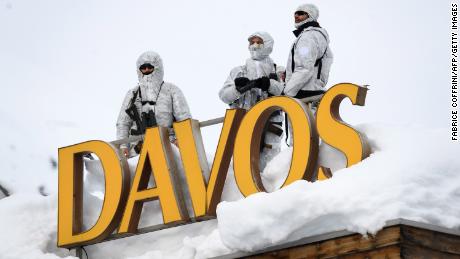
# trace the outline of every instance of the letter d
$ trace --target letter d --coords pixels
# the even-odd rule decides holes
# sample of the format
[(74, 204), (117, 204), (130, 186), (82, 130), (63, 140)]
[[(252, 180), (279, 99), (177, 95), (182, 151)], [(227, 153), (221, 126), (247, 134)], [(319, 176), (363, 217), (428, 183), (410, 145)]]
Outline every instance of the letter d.
[[(125, 158), (120, 160), (115, 147), (102, 141), (90, 141), (59, 149), (58, 212), (58, 246), (68, 248), (97, 242), (103, 239), (113, 232), (119, 223), (126, 201), (130, 178), (124, 176), (124, 172), (129, 172)], [(105, 186), (105, 195), (102, 210), (96, 224), (89, 230), (82, 232), (83, 206), (83, 160), (82, 156), (86, 153), (95, 153), (99, 158), (104, 170)]]

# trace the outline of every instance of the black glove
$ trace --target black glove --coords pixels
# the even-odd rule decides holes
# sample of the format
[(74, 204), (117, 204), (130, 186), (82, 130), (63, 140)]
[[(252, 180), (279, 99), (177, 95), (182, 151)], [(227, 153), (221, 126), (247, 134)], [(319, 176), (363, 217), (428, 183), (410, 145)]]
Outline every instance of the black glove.
[(246, 85), (251, 81), (248, 78), (244, 77), (237, 77), (239, 78), (235, 78), (235, 81), (234, 79), (236, 89), (238, 92), (243, 93), (251, 88), (246, 87)]
[(278, 75), (275, 73), (270, 73), (269, 78), (270, 79), (272, 79), (278, 81)]
[(255, 87), (259, 88), (264, 91), (267, 91), (270, 86), (270, 79), (267, 77), (262, 77), (255, 80)]

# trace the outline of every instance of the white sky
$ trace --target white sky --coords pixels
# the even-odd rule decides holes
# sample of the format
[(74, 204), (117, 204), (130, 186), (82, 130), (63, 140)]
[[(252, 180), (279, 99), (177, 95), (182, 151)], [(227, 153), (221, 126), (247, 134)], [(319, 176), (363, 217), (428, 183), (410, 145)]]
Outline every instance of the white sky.
[[(38, 185), (45, 185), (45, 191), (56, 192), (56, 170), (50, 169), (49, 157), (57, 157), (57, 148), (93, 139), (113, 140), (115, 136), (115, 124), (124, 94), (137, 83), (135, 60), (145, 50), (154, 50), (162, 56), (165, 67), (165, 80), (179, 86), (186, 95), (194, 119), (203, 120), (223, 116), (227, 107), (218, 99), (218, 92), (232, 67), (243, 64), (248, 55), (246, 37), (254, 31), (266, 30), (276, 39), (272, 57), (278, 65), (285, 65), (292, 41), (293, 13), (296, 7), (305, 1), (243, 0), (221, 1), (174, 1), (134, 0), (130, 1), (52, 0), (0, 0), (0, 130), (3, 140), (0, 150), (0, 183), (18, 192), (23, 188), (35, 193)], [(328, 30), (335, 58), (328, 86), (343, 82), (370, 85), (365, 107), (354, 107), (344, 100), (341, 113), (343, 119), (353, 126), (364, 122), (387, 133), (373, 136), (378, 143), (390, 143), (396, 148), (395, 142), (401, 143), (401, 151), (386, 153), (396, 161), (405, 151), (415, 157), (404, 162), (397, 174), (405, 179), (415, 174), (398, 174), (405, 168), (421, 168), (420, 173), (437, 176), (429, 173), (445, 170), (444, 164), (452, 166), (455, 152), (445, 146), (427, 145), (422, 140), (426, 132), (429, 141), (438, 134), (428, 134), (430, 130), (415, 132), (419, 127), (410, 125), (399, 132), (415, 131), (412, 139), (394, 138), (395, 134), (371, 122), (380, 122), (445, 128), (445, 138), (449, 140), (450, 78), (450, 1), (444, 0), (398, 0), (362, 1), (318, 0), (313, 2), (320, 8), (320, 24)], [(442, 186), (444, 192), (456, 198), (455, 193), (446, 188), (459, 182), (443, 177), (445, 183), (417, 189), (433, 199), (433, 204), (440, 206), (453, 203), (438, 202), (446, 198), (431, 188)], [(219, 127), (203, 130), (207, 152), (214, 153), (213, 146), (217, 140)], [(38, 246), (44, 242), (42, 226), (55, 229), (52, 225), (36, 224), (36, 219), (50, 222), (47, 217), (36, 217), (28, 226), (40, 226), (39, 236), (28, 235), (27, 239), (40, 237), (38, 242), (28, 242)], [(142, 251), (137, 247), (118, 246), (113, 253), (135, 250)], [(373, 168), (382, 168), (384, 158), (382, 164), (368, 161)], [(417, 178), (414, 183), (427, 183), (423, 178)], [(388, 165), (394, 169), (403, 161)], [(417, 199), (409, 199), (417, 202), (416, 206), (425, 206)], [(152, 243), (164, 241), (151, 239)]]
[[(266, 30), (276, 39), (272, 57), (278, 65), (284, 66), (293, 40), (293, 11), (302, 1), (233, 0), (229, 1), (156, 1), (140, 0), (130, 1), (48, 0), (0, 0), (0, 84), (3, 99), (0, 103), (0, 119), (7, 125), (22, 124), (33, 138), (45, 138), (54, 152), (60, 147), (92, 139), (113, 140), (115, 136), (115, 123), (125, 92), (136, 85), (135, 61), (141, 52), (152, 49), (162, 56), (165, 67), (165, 80), (179, 86), (186, 95), (194, 119), (203, 120), (223, 116), (227, 107), (218, 99), (218, 92), (232, 67), (242, 64), (248, 56), (246, 36), (257, 30)], [(335, 58), (328, 86), (342, 82), (371, 85), (364, 108), (351, 106), (347, 100), (343, 105), (342, 118), (352, 125), (364, 122), (378, 121), (427, 125), (432, 123), (437, 127), (446, 127), (446, 138), (448, 137), (450, 94), (449, 75), (450, 1), (361, 1), (313, 1), (320, 9), (319, 22), (329, 33)], [(217, 139), (219, 127), (203, 131), (208, 150)], [(13, 126), (3, 128), (7, 135), (14, 132)]]

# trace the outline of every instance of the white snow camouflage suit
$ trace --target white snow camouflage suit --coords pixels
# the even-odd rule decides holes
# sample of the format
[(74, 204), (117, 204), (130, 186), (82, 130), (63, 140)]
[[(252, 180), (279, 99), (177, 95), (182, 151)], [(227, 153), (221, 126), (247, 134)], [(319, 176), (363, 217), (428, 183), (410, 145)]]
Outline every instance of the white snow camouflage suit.
[[(309, 4), (305, 4), (298, 7), (295, 11), (303, 11), (309, 14), (309, 18), (299, 23), (295, 24), (296, 28), (301, 30), (300, 34), (291, 46), (286, 68), (286, 85), (284, 89), (284, 94), (290, 96), (296, 96), (299, 90), (308, 91), (314, 91), (323, 90), (327, 83), (330, 69), (333, 59), (333, 54), (329, 46), (329, 37), (327, 32), (324, 28), (311, 26), (307, 28), (303, 28), (307, 22), (316, 22), (319, 16), (319, 12), (315, 5)], [(314, 64), (322, 57), (320, 79), (317, 78), (319, 66)], [(292, 47), (294, 50), (294, 70), (292, 66)]]
[[(325, 87), (327, 83), (331, 66), (333, 61), (333, 55), (329, 45), (329, 36), (326, 30), (317, 24), (317, 20), (319, 16), (319, 11), (316, 6), (309, 4), (299, 5), (295, 12), (302, 11), (307, 13), (309, 17), (305, 20), (295, 24), (297, 30), (293, 32), (297, 37), (291, 47), (287, 63), (286, 74), (286, 85), (283, 91), (285, 95), (299, 98), (303, 98), (308, 91), (325, 91)], [(319, 101), (311, 105), (313, 114), (315, 114)], [(292, 136), (292, 127), (289, 122), (289, 135)], [(293, 141), (292, 137), (289, 140), (289, 145), (292, 146)], [(317, 26), (308, 26), (312, 23), (316, 23)], [(321, 58), (321, 65), (320, 67), (317, 62)], [(321, 71), (318, 78), (318, 72), (321, 67)]]
[[(245, 65), (235, 67), (231, 71), (221, 90), (219, 92), (219, 96), (221, 100), (232, 108), (242, 108), (248, 110), (258, 102), (272, 96), (280, 95), (283, 89), (283, 83), (270, 78), (270, 85), (267, 92), (257, 88), (253, 88), (243, 93), (238, 92), (235, 85), (235, 79), (241, 77), (245, 77), (251, 80), (257, 79), (263, 77), (268, 77), (272, 73), (276, 73), (279, 79), (281, 70), (275, 66), (273, 61), (269, 56), (273, 50), (274, 40), (267, 32), (255, 32), (249, 36), (248, 40), (256, 36), (263, 40), (263, 45), (261, 49), (253, 50), (249, 47), (251, 58), (247, 58)], [(272, 159), (280, 150), (280, 145), (281, 137), (268, 131), (265, 136), (264, 143), (272, 146), (272, 148), (263, 148), (261, 155), (260, 168), (261, 172), (265, 167), (266, 163)], [(282, 123), (284, 119), (280, 111), (277, 115), (270, 117), (270, 122)], [(279, 127), (282, 129), (282, 125)]]
[[(138, 93), (134, 103), (138, 111), (139, 115), (150, 110), (154, 111), (155, 116), (158, 126), (168, 127), (170, 134), (170, 140), (176, 139), (173, 129), (171, 128), (174, 121), (181, 121), (191, 118), (191, 116), (187, 102), (181, 90), (173, 84), (163, 81), (164, 71), (161, 57), (155, 52), (149, 51), (140, 55), (136, 63), (139, 81), (139, 85), (128, 91), (123, 102), (116, 125), (118, 139), (126, 138), (131, 136), (131, 129), (138, 130), (136, 125), (126, 112), (133, 97), (135, 92), (140, 88), (140, 94)], [(154, 67), (154, 71), (148, 75), (143, 75), (140, 70), (140, 66), (144, 64), (150, 64)], [(127, 148), (129, 145), (122, 145), (121, 148)], [(156, 104), (152, 105), (154, 101)]]

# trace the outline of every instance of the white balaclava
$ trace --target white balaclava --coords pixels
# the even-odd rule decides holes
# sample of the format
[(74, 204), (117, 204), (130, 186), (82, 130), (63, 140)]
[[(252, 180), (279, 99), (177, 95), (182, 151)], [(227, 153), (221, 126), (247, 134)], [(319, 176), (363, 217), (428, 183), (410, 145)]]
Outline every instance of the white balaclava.
[(309, 17), (305, 20), (301, 22), (297, 23), (295, 23), (295, 27), (298, 28), (304, 24), (308, 22), (315, 21), (317, 21), (319, 16), (319, 11), (317, 7), (315, 5), (311, 4), (303, 4), (298, 7), (295, 12), (300, 11), (306, 12), (307, 13)]
[(274, 40), (269, 33), (261, 31), (259, 31), (252, 34), (248, 37), (248, 42), (254, 37), (258, 37), (263, 40), (263, 44), (253, 44), (248, 47), (251, 57), (246, 60), (247, 75), (250, 80), (256, 79), (264, 76), (268, 77), (271, 72), (273, 68), (273, 62), (269, 56), (273, 50)]
[(257, 60), (261, 60), (267, 58), (271, 53), (273, 49), (274, 41), (270, 34), (266, 33), (268, 32), (259, 31), (252, 34), (248, 37), (248, 42), (251, 38), (255, 37), (259, 37), (263, 40), (263, 44), (254, 44), (249, 46), (248, 48), (250, 52), (251, 56), (252, 59)]
[[(164, 71), (161, 57), (156, 53), (152, 51), (148, 51), (141, 54), (138, 59), (136, 63), (138, 77), (142, 95), (142, 101), (155, 101), (159, 91), (161, 85), (163, 81)], [(149, 64), (153, 66), (154, 70), (151, 74), (147, 75), (143, 75), (140, 70), (140, 66), (144, 64)], [(141, 109), (145, 112), (152, 108), (154, 109), (153, 105), (147, 104)]]

